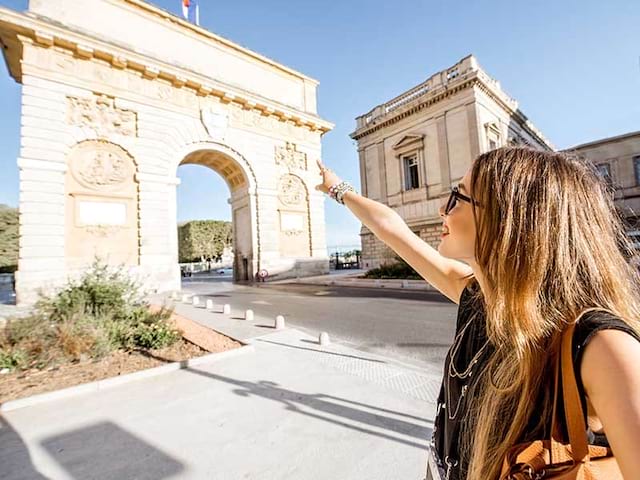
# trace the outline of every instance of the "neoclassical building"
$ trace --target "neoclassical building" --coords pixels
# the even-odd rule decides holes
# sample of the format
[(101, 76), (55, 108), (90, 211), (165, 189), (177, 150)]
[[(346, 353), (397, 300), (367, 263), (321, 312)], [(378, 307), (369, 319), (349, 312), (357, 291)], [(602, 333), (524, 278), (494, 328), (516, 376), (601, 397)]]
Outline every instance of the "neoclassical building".
[[(482, 152), (508, 144), (524, 144), (551, 151), (553, 147), (519, 109), (517, 102), (503, 91), (499, 83), (482, 70), (474, 56), (467, 56), (451, 67), (434, 74), (422, 83), (357, 118), (356, 130), (350, 136), (357, 141), (360, 167), (362, 193), (369, 198), (385, 203), (398, 212), (415, 234), (435, 246), (439, 241), (441, 222), (438, 213), (438, 208), (450, 191), (451, 187), (459, 182), (475, 157)], [(374, 268), (383, 263), (394, 263), (393, 253), (364, 226), (361, 230), (363, 268)]]
[(577, 154), (593, 163), (604, 178), (614, 187), (616, 207), (628, 222), (628, 234), (635, 240), (636, 248), (640, 248), (640, 131), (629, 133), (590, 142), (575, 146), (566, 150)]
[(122, 265), (143, 281), (148, 289), (158, 291), (180, 289), (176, 212), (177, 168), (183, 164), (198, 164), (213, 169), (226, 180), (228, 191), (202, 194), (202, 202), (229, 201), (233, 223), (234, 280), (250, 281), (267, 272), (267, 280), (329, 272), (325, 238), (324, 195), (313, 188), (318, 181), (315, 160), (321, 157), (321, 136), (334, 126), (317, 115), (316, 97), (318, 81), (140, 0), (30, 0), (27, 13), (0, 7), (0, 40), (10, 75), (22, 85), (21, 140), (18, 162), (20, 174), (20, 243), (16, 287), (19, 304), (33, 302), (39, 289), (55, 287), (80, 274), (97, 257), (113, 265)]

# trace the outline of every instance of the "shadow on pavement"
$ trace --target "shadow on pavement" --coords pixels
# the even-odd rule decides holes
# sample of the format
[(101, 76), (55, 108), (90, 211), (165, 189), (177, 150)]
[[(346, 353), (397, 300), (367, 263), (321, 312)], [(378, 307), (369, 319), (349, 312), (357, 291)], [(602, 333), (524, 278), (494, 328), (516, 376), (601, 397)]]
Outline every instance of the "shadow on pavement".
[(56, 435), (43, 440), (41, 444), (53, 459), (75, 479), (79, 480), (90, 479), (99, 480), (116, 479), (157, 480), (172, 477), (185, 471), (184, 465), (148, 443), (111, 422), (103, 422)]
[(47, 480), (34, 466), (28, 449), (21, 437), (5, 419), (0, 416), (0, 477), (4, 480), (17, 480), (21, 479), (38, 480)]
[[(280, 387), (277, 383), (266, 381), (255, 382), (238, 380), (189, 367), (184, 370), (215, 380), (238, 386), (234, 391), (237, 395), (244, 397), (256, 396), (282, 403), (289, 411), (309, 417), (324, 421), (363, 433), (422, 449), (426, 449), (432, 429), (423, 424), (433, 424), (430, 420), (410, 416), (369, 405), (325, 394), (307, 394)], [(394, 417), (366, 411), (365, 408), (369, 410), (375, 410), (399, 416), (409, 417), (423, 423), (422, 425)], [(414, 441), (394, 435), (389, 433), (398, 434), (415, 439)], [(356, 408), (352, 405), (356, 405), (363, 408)], [(380, 431), (385, 430), (391, 433)]]

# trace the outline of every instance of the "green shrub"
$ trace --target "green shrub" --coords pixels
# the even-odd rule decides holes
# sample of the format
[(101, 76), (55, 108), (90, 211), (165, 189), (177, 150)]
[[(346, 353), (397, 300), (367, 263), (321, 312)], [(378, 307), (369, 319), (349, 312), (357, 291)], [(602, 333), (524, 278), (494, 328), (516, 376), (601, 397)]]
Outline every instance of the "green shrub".
[(51, 321), (57, 323), (79, 312), (95, 317), (110, 315), (121, 320), (127, 317), (132, 307), (141, 302), (139, 286), (122, 271), (118, 269), (114, 270), (96, 261), (83, 277), (78, 282), (70, 282), (67, 286), (52, 297), (44, 297), (37, 303), (37, 309), (48, 316)]
[(179, 332), (165, 324), (155, 323), (150, 325), (142, 324), (137, 327), (134, 333), (133, 338), (135, 345), (141, 348), (154, 349), (159, 349), (170, 345), (180, 338)]
[(19, 217), (17, 209), (0, 204), (0, 273), (12, 273), (16, 270), (16, 266), (18, 261), (19, 237), (18, 231), (19, 225)]
[(28, 354), (24, 351), (20, 349), (16, 348), (17, 349), (0, 349), (0, 369), (7, 369), (11, 370), (23, 368), (27, 365), (28, 361)]
[(149, 311), (149, 305), (141, 299), (139, 286), (120, 270), (115, 270), (96, 262), (80, 280), (70, 283), (54, 295), (39, 299), (34, 314), (22, 319), (10, 320), (0, 332), (0, 348), (3, 364), (12, 369), (38, 368), (65, 361), (76, 361), (88, 358), (100, 358), (115, 350), (154, 349), (169, 346), (180, 338), (180, 334), (169, 321), (173, 311), (164, 308), (157, 311)]
[(400, 257), (395, 256), (396, 263), (388, 264), (383, 264), (379, 267), (368, 271), (364, 274), (364, 278), (389, 279), (414, 279), (419, 280), (423, 278), (409, 265)]

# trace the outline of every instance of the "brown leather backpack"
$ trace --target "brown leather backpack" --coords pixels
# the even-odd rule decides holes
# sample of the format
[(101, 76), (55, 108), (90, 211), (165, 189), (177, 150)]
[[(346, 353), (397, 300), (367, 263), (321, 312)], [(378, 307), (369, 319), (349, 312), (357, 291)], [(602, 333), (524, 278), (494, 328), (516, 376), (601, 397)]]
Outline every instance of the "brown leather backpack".
[[(517, 445), (509, 450), (504, 460), (500, 480), (537, 480), (541, 479), (568, 480), (623, 480), (618, 464), (611, 450), (606, 447), (589, 445), (584, 420), (583, 410), (574, 372), (572, 357), (572, 341), (575, 323), (573, 323), (563, 332), (561, 342), (561, 351), (556, 365), (555, 374), (554, 403), (552, 418), (551, 438)], [(563, 443), (560, 433), (562, 424), (558, 423), (558, 407), (562, 397), (564, 408), (564, 424), (568, 433), (569, 444)], [(562, 388), (561, 397), (559, 382), (562, 377)], [(577, 322), (586, 311), (579, 316)]]

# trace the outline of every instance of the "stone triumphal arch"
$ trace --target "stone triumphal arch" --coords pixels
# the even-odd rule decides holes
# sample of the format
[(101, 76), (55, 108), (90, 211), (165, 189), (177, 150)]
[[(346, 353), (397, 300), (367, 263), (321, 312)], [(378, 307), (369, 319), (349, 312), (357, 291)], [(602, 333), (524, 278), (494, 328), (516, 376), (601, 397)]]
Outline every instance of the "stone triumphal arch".
[(16, 285), (19, 302), (32, 302), (38, 289), (58, 285), (82, 271), (98, 256), (113, 264), (124, 265), (143, 280), (148, 288), (163, 291), (179, 288), (180, 276), (177, 262), (176, 193), (178, 165), (190, 163), (207, 166), (222, 176), (230, 189), (218, 198), (229, 197), (234, 227), (234, 280), (253, 280), (260, 270), (267, 270), (270, 279), (328, 272), (322, 194), (313, 188), (318, 180), (314, 164), (321, 154), (321, 136), (333, 126), (317, 116), (315, 80), (139, 0), (32, 0), (24, 13), (0, 7), (0, 37), (9, 72), (22, 86), (20, 168), (20, 251)]

